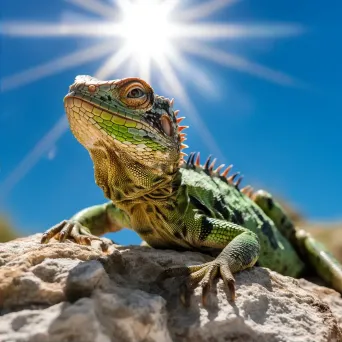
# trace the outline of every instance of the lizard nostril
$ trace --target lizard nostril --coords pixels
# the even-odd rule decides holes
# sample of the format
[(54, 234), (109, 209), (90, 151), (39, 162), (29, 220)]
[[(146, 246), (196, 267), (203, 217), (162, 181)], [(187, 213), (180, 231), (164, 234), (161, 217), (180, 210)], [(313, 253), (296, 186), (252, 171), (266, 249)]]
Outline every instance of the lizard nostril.
[(89, 85), (88, 87), (88, 91), (92, 93), (94, 93), (96, 90), (96, 86), (94, 85)]

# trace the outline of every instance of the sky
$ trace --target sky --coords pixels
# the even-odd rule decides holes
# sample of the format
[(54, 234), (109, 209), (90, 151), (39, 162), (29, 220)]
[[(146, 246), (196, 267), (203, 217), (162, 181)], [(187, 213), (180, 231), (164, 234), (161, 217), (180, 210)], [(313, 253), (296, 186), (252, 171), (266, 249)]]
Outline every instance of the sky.
[[(342, 174), (342, 104), (341, 97), (342, 85), (341, 2), (335, 1), (242, 0), (166, 1), (174, 6), (169, 15), (174, 22), (190, 23), (194, 26), (182, 26), (176, 38), (167, 38), (172, 49), (162, 53), (164, 42), (162, 29), (166, 19), (156, 21), (151, 34), (138, 20), (131, 26), (129, 34), (120, 25), (117, 35), (108, 34), (110, 26), (97, 30), (105, 22), (117, 23), (120, 17), (120, 0), (30, 0), (5, 0), (2, 6), (0, 33), (1, 44), (0, 161), (0, 211), (7, 214), (20, 233), (26, 235), (43, 231), (85, 207), (101, 203), (106, 200), (94, 181), (92, 164), (87, 152), (74, 138), (68, 128), (63, 109), (63, 98), (77, 74), (103, 75), (108, 79), (146, 75), (157, 93), (175, 99), (175, 105), (187, 119), (189, 151), (201, 151), (202, 157), (212, 153), (219, 156), (219, 163), (231, 164), (246, 177), (243, 184), (265, 189), (295, 205), (310, 220), (333, 221), (342, 219), (341, 191), (340, 178)], [(132, 232), (125, 230), (112, 237), (116, 242), (124, 244), (139, 243), (140, 239)], [(130, 58), (125, 60), (120, 53), (128, 36), (134, 40), (134, 48), (130, 47)], [(69, 23), (78, 24), (83, 34), (68, 34), (68, 26), (60, 27)], [(140, 57), (151, 58), (150, 51), (155, 51), (148, 73)]]

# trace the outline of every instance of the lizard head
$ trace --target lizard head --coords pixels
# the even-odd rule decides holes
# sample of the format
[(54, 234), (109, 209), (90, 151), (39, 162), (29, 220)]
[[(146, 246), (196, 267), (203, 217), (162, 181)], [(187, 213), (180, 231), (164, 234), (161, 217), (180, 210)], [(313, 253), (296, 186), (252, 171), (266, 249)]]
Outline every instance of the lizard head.
[(178, 127), (177, 111), (173, 111), (173, 101), (155, 94), (151, 86), (146, 82), (138, 78), (128, 78), (110, 81), (101, 81), (90, 76), (77, 76), (64, 99), (64, 103), (71, 130), (79, 142), (89, 151), (94, 163), (96, 182), (104, 188), (104, 183), (109, 184), (115, 177), (127, 182), (134, 179), (135, 188), (148, 188), (165, 176), (174, 174), (182, 161), (182, 143), (185, 134), (181, 133), (182, 127)]

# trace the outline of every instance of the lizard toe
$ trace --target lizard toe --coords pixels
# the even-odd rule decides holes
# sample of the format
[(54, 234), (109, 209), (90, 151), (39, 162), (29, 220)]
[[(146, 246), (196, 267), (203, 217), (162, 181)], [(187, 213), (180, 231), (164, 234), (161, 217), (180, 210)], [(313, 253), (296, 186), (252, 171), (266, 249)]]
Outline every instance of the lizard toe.
[(235, 280), (230, 269), (228, 265), (224, 264), (220, 266), (220, 274), (223, 281), (225, 285), (228, 289), (231, 295), (231, 300), (234, 301), (235, 301), (236, 294), (235, 287)]
[(68, 222), (61, 228), (61, 229), (59, 233), (56, 237), (58, 237), (59, 242), (65, 242), (65, 241), (70, 235), (73, 228), (73, 227), (72, 223)]
[(92, 234), (83, 226), (80, 225), (79, 232), (75, 232), (73, 236), (73, 237), (76, 241), (79, 240), (81, 244), (90, 245), (92, 241), (99, 241), (101, 242), (100, 246), (103, 252), (106, 252), (108, 249), (113, 243), (113, 241), (107, 238), (103, 237), (99, 237)]
[(47, 243), (53, 238), (57, 239), (59, 242), (64, 243), (67, 239), (75, 242), (81, 245), (91, 245), (92, 240), (101, 241), (101, 247), (103, 251), (107, 251), (112, 242), (111, 240), (104, 238), (100, 238), (90, 233), (87, 228), (83, 226), (78, 222), (70, 220), (63, 220), (63, 221), (52, 227), (46, 231), (43, 235), (41, 239), (41, 243), (43, 244)]
[(41, 243), (44, 244), (48, 243), (52, 238), (57, 236), (63, 229), (68, 222), (67, 220), (64, 220), (50, 228), (43, 233), (43, 235), (41, 239)]
[(207, 302), (209, 294), (213, 284), (213, 282), (219, 270), (219, 266), (217, 264), (213, 264), (209, 266), (208, 266), (206, 270), (205, 276), (203, 278), (201, 282), (202, 290), (202, 304), (203, 306), (207, 306)]

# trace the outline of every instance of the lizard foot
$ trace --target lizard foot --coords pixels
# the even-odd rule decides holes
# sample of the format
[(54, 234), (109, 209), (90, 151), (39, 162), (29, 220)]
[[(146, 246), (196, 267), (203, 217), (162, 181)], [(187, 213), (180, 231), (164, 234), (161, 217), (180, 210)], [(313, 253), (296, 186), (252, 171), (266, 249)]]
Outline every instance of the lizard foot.
[(56, 238), (60, 242), (65, 242), (66, 239), (70, 239), (81, 245), (91, 245), (91, 241), (95, 240), (97, 241), (101, 241), (101, 247), (103, 251), (106, 251), (112, 243), (111, 240), (104, 238), (100, 238), (96, 236), (91, 234), (86, 227), (82, 226), (79, 222), (70, 220), (64, 220), (47, 230), (43, 235), (41, 239), (41, 243), (45, 244), (49, 242), (51, 238)]
[(231, 299), (235, 301), (235, 281), (229, 266), (219, 260), (214, 260), (204, 264), (185, 267), (176, 267), (167, 269), (160, 274), (157, 279), (157, 282), (161, 283), (164, 279), (181, 276), (185, 276), (185, 280), (181, 287), (181, 292), (180, 299), (185, 306), (190, 306), (190, 299), (193, 292), (197, 285), (200, 284), (202, 288), (202, 302), (203, 306), (206, 306), (209, 293), (215, 279), (219, 275), (223, 280), (225, 285), (229, 290), (231, 294)]

